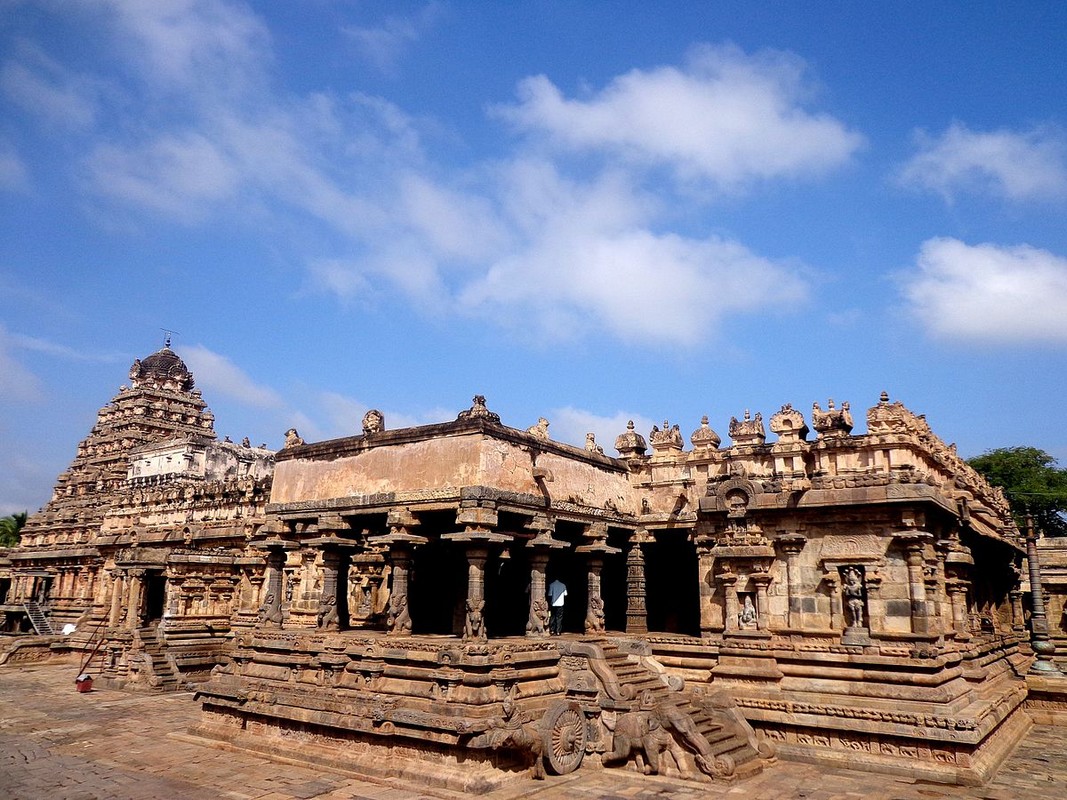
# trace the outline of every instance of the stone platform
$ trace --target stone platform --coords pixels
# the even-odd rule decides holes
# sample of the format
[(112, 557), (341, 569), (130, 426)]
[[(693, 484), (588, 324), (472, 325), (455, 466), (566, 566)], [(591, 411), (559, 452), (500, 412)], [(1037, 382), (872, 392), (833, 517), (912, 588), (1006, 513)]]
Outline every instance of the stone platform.
[[(61, 800), (149, 800), (180, 797), (186, 800), (311, 800), (415, 800), (428, 797), (459, 798), (458, 794), (402, 782), (373, 782), (324, 768), (289, 764), (250, 753), (214, 747), (185, 733), (198, 720), (199, 710), (190, 693), (154, 694), (101, 690), (78, 695), (72, 682), (78, 664), (54, 662), (0, 668), (0, 796), (17, 800), (36, 800), (44, 796)], [(1023, 797), (1067, 797), (1067, 729), (1036, 725), (990, 783), (981, 787), (944, 786), (911, 779), (779, 761), (741, 784), (694, 784), (656, 776), (643, 776), (624, 770), (585, 770), (540, 781), (527, 780), (485, 796), (493, 800), (513, 800), (519, 797), (541, 800), (651, 799), (667, 796), (681, 800), (763, 797), (779, 800), (942, 800), (949, 798), (976, 800), (1012, 800)]]

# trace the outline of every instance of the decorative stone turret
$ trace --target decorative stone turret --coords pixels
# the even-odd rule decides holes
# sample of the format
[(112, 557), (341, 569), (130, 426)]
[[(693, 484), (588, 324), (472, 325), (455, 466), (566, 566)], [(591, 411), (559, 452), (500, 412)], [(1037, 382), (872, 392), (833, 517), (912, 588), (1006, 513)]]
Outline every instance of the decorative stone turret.
[(627, 458), (644, 456), (647, 450), (647, 446), (645, 438), (641, 435), (636, 433), (634, 421), (630, 420), (627, 425), (627, 431), (616, 438), (614, 446), (622, 458)]
[(878, 404), (867, 411), (867, 426), (869, 435), (900, 434), (918, 430), (917, 418), (899, 401), (890, 404), (888, 392), (882, 391)]
[(746, 408), (743, 420), (739, 421), (736, 417), (731, 418), (729, 429), (729, 436), (735, 445), (761, 445), (765, 443), (766, 435), (761, 413), (757, 412), (754, 418), (750, 416), (750, 412)]
[(679, 425), (670, 426), (668, 421), (664, 419), (662, 431), (658, 426), (654, 425), (648, 438), (655, 454), (669, 453), (682, 451), (683, 443)]
[(847, 401), (843, 403), (840, 409), (836, 408), (833, 400), (829, 398), (827, 411), (823, 412), (817, 402), (813, 404), (813, 426), (821, 438), (827, 438), (849, 436), (853, 427), (853, 421), (850, 411), (850, 407)]
[(779, 444), (790, 444), (805, 441), (809, 429), (802, 414), (787, 403), (776, 413), (770, 418), (770, 430), (777, 435)]
[(701, 426), (691, 434), (690, 440), (694, 450), (704, 451), (717, 449), (721, 443), (721, 437), (713, 430), (709, 426), (709, 419), (707, 415), (704, 415), (701, 420)]

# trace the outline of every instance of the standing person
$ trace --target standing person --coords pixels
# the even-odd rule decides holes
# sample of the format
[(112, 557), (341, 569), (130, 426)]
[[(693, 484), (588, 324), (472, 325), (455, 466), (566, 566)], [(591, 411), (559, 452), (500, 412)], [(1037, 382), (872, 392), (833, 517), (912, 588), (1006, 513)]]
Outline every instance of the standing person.
[(550, 634), (557, 636), (562, 633), (565, 603), (567, 594), (567, 586), (561, 581), (557, 579), (551, 582), (547, 591), (550, 608)]

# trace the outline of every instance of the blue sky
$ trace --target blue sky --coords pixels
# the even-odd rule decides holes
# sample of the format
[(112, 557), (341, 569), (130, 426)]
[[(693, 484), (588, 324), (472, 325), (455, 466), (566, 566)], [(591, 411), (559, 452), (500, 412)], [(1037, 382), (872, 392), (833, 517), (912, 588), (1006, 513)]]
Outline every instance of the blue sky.
[(215, 413), (218, 434), (277, 445), (292, 425), (309, 441), (357, 433), (366, 408), (380, 408), (389, 428), (452, 419), (479, 392), (508, 425), (524, 428), (546, 416), (553, 438), (580, 444), (591, 430), (607, 450), (631, 418), (642, 432), (666, 418), (689, 434), (704, 413), (724, 439), (731, 416), (849, 400), (860, 432), (882, 389), (920, 414), (967, 458), (1001, 445), (1032, 444), (1067, 462), (1064, 426), (1067, 310), (1067, 3), (922, 3), (270, 2), (0, 1), (0, 513), (39, 507), (135, 358), (159, 349), (167, 327)]

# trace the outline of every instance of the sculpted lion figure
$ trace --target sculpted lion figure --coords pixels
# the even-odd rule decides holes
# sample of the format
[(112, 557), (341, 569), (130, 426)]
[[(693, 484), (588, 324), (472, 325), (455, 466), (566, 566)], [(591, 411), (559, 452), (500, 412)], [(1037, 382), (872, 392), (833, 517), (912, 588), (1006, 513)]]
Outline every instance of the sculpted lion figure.
[(384, 415), (378, 409), (371, 409), (367, 411), (362, 420), (362, 424), (363, 434), (366, 435), (381, 432), (385, 430), (385, 422)]
[(549, 438), (548, 434), (549, 422), (546, 418), (540, 417), (537, 424), (528, 428), (527, 433), (542, 439), (547, 439)]

